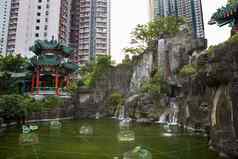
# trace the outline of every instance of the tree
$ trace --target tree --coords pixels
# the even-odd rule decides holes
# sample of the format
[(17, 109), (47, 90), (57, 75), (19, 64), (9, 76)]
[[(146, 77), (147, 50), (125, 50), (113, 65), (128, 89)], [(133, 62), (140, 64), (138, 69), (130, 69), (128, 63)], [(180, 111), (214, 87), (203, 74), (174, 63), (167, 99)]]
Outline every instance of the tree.
[(164, 36), (174, 36), (179, 30), (180, 26), (185, 24), (185, 21), (183, 17), (177, 17), (170, 16), (166, 17), (161, 17), (157, 19), (155, 19), (151, 21), (146, 24), (138, 24), (132, 33), (132, 38), (131, 42), (132, 46), (130, 47), (125, 48), (124, 50), (126, 53), (135, 54), (140, 54), (144, 52), (145, 48), (147, 48), (148, 43), (152, 41), (163, 37)]
[(19, 54), (15, 55), (14, 54), (10, 54), (5, 56), (0, 56), (0, 72), (6, 71), (11, 72), (19, 72), (23, 71), (26, 64), (28, 63), (27, 58), (23, 57)]
[(25, 68), (28, 63), (28, 60), (20, 55), (16, 55), (10, 54), (5, 56), (0, 56), (0, 94), (1, 94), (20, 93), (18, 88), (17, 85), (17, 81), (15, 78), (11, 77), (11, 74), (12, 72), (17, 73), (25, 71)]
[(115, 92), (112, 92), (110, 96), (108, 98), (106, 102), (107, 108), (110, 113), (115, 114), (116, 111), (120, 109), (124, 102), (124, 98), (123, 94), (119, 93), (121, 92), (113, 91)]
[(142, 85), (141, 89), (143, 93), (147, 93), (151, 94), (155, 96), (159, 96), (163, 94), (167, 94), (169, 90), (168, 84), (166, 80), (164, 78), (160, 71), (157, 71), (152, 77), (149, 81), (145, 81)]
[(42, 100), (35, 100), (35, 99), (28, 96), (17, 95), (15, 94), (11, 94), (9, 95), (4, 95), (0, 96), (0, 110), (2, 110), (2, 112), (1, 114), (5, 121), (18, 121), (18, 123), (24, 123), (27, 117), (28, 117), (34, 112), (39, 112), (43, 110), (47, 110), (51, 109), (55, 107), (62, 106), (63, 104), (63, 100), (57, 97), (52, 96), (45, 98)]
[(108, 71), (112, 64), (111, 57), (109, 56), (98, 56), (96, 60), (96, 62), (90, 64), (86, 67), (81, 70), (81, 74), (83, 79), (83, 83), (88, 87), (94, 87), (96, 83), (96, 82), (102, 75)]

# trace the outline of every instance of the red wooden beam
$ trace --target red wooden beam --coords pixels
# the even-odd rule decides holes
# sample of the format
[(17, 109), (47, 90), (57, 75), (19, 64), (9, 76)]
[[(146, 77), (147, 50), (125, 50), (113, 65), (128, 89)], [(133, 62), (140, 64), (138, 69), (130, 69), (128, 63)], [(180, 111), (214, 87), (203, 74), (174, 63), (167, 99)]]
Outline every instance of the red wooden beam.
[(31, 93), (33, 96), (34, 92), (35, 80), (35, 75), (34, 71), (32, 75), (31, 88)]
[(55, 87), (56, 91), (55, 89), (56, 92), (55, 92), (58, 97), (58, 72), (56, 70), (55, 77)]
[(38, 96), (40, 92), (40, 72), (38, 68), (37, 70), (37, 74), (36, 77), (37, 75), (36, 79), (37, 77), (36, 81), (37, 93)]

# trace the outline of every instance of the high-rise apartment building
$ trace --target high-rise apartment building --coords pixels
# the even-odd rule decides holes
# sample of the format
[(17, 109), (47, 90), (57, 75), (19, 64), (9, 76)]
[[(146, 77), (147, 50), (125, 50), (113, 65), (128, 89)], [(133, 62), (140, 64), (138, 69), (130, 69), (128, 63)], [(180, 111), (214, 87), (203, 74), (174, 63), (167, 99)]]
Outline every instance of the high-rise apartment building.
[(175, 16), (176, 14), (176, 1), (174, 0), (149, 0), (150, 12), (150, 16), (153, 20), (154, 17), (169, 16)]
[(203, 16), (202, 5), (201, 0), (150, 0), (150, 13), (151, 19), (156, 18), (154, 17), (173, 16), (181, 16), (186, 17), (187, 21), (190, 25), (192, 29), (193, 36), (197, 38), (203, 38), (205, 37), (204, 28)]
[(78, 62), (78, 63), (82, 64), (86, 63), (91, 60), (95, 59), (96, 55), (110, 55), (110, 42), (111, 44), (110, 37), (110, 12), (111, 14), (110, 0), (73, 0), (72, 5), (71, 20), (72, 18), (71, 25), (71, 33), (70, 42), (71, 46), (75, 48), (76, 55), (75, 58)]
[(9, 18), (10, 9), (11, 1), (9, 0), (0, 0), (0, 16), (1, 14), (0, 19), (0, 54), (2, 53), (6, 53), (6, 49), (7, 37), (8, 26)]
[(43, 40), (46, 39), (50, 40), (53, 36), (54, 39), (67, 44), (69, 40), (70, 18), (71, 0), (11, 0), (11, 7), (10, 11), (8, 31), (7, 44), (7, 52), (12, 53), (10, 52), (20, 53), (26, 56), (30, 55), (29, 47), (32, 46), (35, 40), (39, 39)]

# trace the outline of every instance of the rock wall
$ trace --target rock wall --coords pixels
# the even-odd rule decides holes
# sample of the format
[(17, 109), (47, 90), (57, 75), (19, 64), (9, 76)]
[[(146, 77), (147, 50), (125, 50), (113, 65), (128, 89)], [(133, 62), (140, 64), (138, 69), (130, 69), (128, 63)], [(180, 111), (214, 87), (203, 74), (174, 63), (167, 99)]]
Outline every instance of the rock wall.
[(50, 110), (38, 112), (32, 114), (27, 120), (32, 121), (30, 120), (34, 121), (48, 119), (65, 118), (73, 118), (75, 116), (75, 112), (76, 108), (74, 104), (73, 105), (72, 101), (67, 99), (66, 101), (65, 99), (64, 106), (54, 108)]
[[(237, 43), (227, 42), (216, 47), (212, 53), (207, 51), (195, 55), (192, 63), (197, 66), (197, 73), (194, 75), (189, 77), (182, 83), (184, 89), (181, 93), (184, 95), (180, 98), (180, 123), (194, 127), (207, 129), (209, 133), (210, 139), (209, 143), (211, 148), (218, 151), (221, 156), (228, 156), (231, 158), (238, 158), (238, 144), (237, 140), (238, 130), (238, 110), (237, 99), (238, 95), (237, 86), (237, 72), (238, 68), (237, 63), (238, 57), (237, 59), (238, 48)], [(185, 116), (187, 109), (189, 112), (189, 116)]]
[(153, 70), (153, 56), (154, 58), (153, 53), (151, 50), (147, 50), (146, 52), (138, 56), (135, 56), (133, 59), (134, 66), (133, 67), (133, 72), (132, 77), (130, 81), (130, 86), (128, 92), (129, 90), (130, 94), (134, 94), (138, 92), (141, 86), (141, 85), (144, 81), (148, 81), (150, 78), (151, 74)]
[(110, 115), (106, 108), (105, 104), (108, 97), (111, 93), (115, 91), (119, 92), (125, 96), (126, 96), (129, 91), (130, 86), (130, 82), (132, 74), (133, 66), (130, 64), (122, 64), (118, 66), (110, 68), (109, 71), (102, 75), (96, 82), (96, 87), (91, 89), (81, 88), (80, 89), (76, 98), (76, 105), (77, 109), (76, 116), (78, 118), (95, 118), (96, 113), (100, 113), (101, 116), (105, 116)]
[[(108, 72), (101, 76), (99, 80), (96, 83), (96, 88), (95, 88), (87, 93), (81, 92), (79, 90), (79, 97), (88, 99), (84, 101), (78, 102), (77, 106), (80, 111), (78, 113), (78, 117), (91, 117), (95, 116), (96, 112), (101, 112), (101, 114), (105, 114), (105, 102), (110, 94), (114, 91), (121, 92), (126, 98), (124, 104), (128, 110), (128, 114), (132, 115), (132, 117), (143, 117), (145, 116), (154, 120), (157, 120), (167, 105), (167, 98), (163, 97), (159, 99), (148, 94), (141, 94), (141, 87), (142, 83), (151, 79), (152, 74), (156, 71), (160, 69), (166, 74), (168, 72), (175, 72), (185, 64), (189, 63), (189, 55), (194, 51), (204, 48), (204, 44), (207, 42), (202, 39), (193, 39), (190, 33), (185, 30), (183, 30), (174, 37), (170, 38), (165, 38), (158, 41), (154, 41), (150, 43), (148, 49), (142, 54), (138, 56), (133, 57), (132, 64), (130, 65), (120, 65), (116, 67), (112, 68)], [(169, 75), (172, 77), (172, 74)]]
[[(96, 88), (87, 92), (79, 92), (76, 104), (78, 112), (77, 113), (78, 117), (95, 117), (97, 111), (104, 115), (109, 115), (105, 107), (105, 102), (108, 96), (114, 91), (119, 91), (126, 97), (124, 105), (125, 105), (128, 115), (137, 119), (145, 118), (150, 121), (158, 119), (162, 113), (168, 109), (168, 97), (164, 96), (156, 97), (149, 94), (144, 94), (140, 92), (141, 84), (145, 81), (151, 79), (151, 75), (157, 70), (161, 70), (166, 78), (168, 83), (176, 87), (177, 93), (173, 94), (179, 107), (178, 118), (178, 122), (182, 125), (192, 127), (198, 130), (205, 130), (209, 135), (211, 148), (220, 152), (223, 157), (225, 153), (229, 157), (237, 158), (238, 156), (238, 73), (238, 45), (229, 43), (216, 47), (213, 55), (207, 51), (203, 51), (206, 47), (206, 40), (202, 39), (193, 39), (189, 32), (183, 30), (174, 37), (161, 39), (151, 43), (145, 53), (133, 58), (132, 65), (121, 65), (112, 69), (101, 77), (101, 79), (97, 81)], [(188, 77), (182, 77), (177, 74), (185, 64), (192, 64), (196, 66), (196, 73)]]

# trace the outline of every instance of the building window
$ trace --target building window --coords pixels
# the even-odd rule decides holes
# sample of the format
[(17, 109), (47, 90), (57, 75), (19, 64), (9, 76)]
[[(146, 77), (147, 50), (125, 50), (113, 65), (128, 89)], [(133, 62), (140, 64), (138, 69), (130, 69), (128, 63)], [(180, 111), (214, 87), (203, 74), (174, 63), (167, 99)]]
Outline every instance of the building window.
[(48, 18), (45, 18), (45, 22), (48, 22)]
[(44, 13), (47, 15), (50, 13), (47, 11)]
[(38, 6), (39, 11), (41, 8), (41, 6)]
[(47, 32), (44, 32), (44, 37), (47, 37)]
[(36, 30), (39, 30), (41, 28), (38, 26), (36, 26)]
[(48, 5), (47, 3), (46, 8), (49, 8), (49, 4)]
[(36, 32), (35, 37), (39, 37), (39, 33), (37, 33)]
[(40, 19), (37, 19), (36, 22), (39, 23), (40, 23)]
[(39, 3), (43, 2), (41, 1), (43, 0), (38, 0)]
[(37, 16), (41, 16), (41, 12), (40, 14), (38, 11)]
[(47, 30), (48, 28), (47, 24), (46, 26), (45, 24), (44, 30)]

